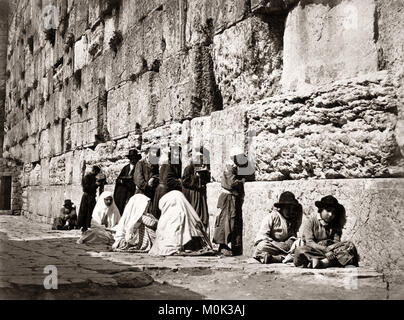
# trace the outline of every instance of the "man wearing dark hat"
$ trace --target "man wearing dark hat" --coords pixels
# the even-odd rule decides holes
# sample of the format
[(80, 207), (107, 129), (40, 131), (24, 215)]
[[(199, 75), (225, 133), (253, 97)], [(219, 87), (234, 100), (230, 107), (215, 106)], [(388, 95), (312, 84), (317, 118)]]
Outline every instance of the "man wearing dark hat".
[(353, 243), (348, 241), (341, 242), (342, 230), (346, 221), (345, 210), (335, 197), (329, 195), (315, 202), (318, 212), (310, 216), (306, 221), (303, 228), (303, 240), (305, 245), (296, 249), (295, 253), (294, 262), (295, 266), (316, 268), (339, 267), (349, 265), (358, 266), (359, 258), (357, 251)]
[(150, 213), (153, 213), (155, 209), (153, 207), (153, 201), (156, 189), (159, 183), (159, 161), (161, 154), (160, 148), (156, 146), (144, 149), (145, 154), (145, 158), (141, 160), (137, 163), (134, 176), (134, 180), (136, 185), (136, 194), (142, 194), (150, 198), (149, 208), (146, 210)]
[(289, 192), (282, 193), (278, 202), (274, 204), (276, 209), (269, 213), (264, 219), (255, 241), (255, 251), (253, 257), (257, 260), (264, 264), (275, 263), (282, 263), (297, 238), (297, 233), (302, 220), (302, 207), (296, 199), (293, 193)]
[(129, 159), (130, 163), (123, 168), (120, 174), (117, 179), (114, 194), (114, 200), (122, 216), (126, 205), (130, 198), (134, 195), (136, 190), (136, 186), (134, 181), (134, 177), (136, 165), (141, 158), (141, 156), (136, 149), (131, 149), (127, 155), (128, 160)]
[(72, 230), (76, 228), (77, 222), (77, 217), (76, 208), (75, 206), (70, 199), (66, 199), (63, 206), (60, 210), (60, 215), (54, 221), (53, 225), (52, 230)]

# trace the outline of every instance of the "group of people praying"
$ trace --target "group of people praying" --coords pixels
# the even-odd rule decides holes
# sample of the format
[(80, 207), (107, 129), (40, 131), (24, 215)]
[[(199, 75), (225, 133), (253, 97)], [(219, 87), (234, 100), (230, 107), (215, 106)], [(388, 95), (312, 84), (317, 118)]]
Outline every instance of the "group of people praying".
[[(116, 180), (114, 192), (104, 191), (106, 180), (99, 167), (95, 166), (82, 179), (83, 194), (78, 213), (74, 205), (70, 200), (66, 200), (59, 216), (54, 222), (54, 229), (62, 230), (81, 229), (82, 233), (79, 243), (104, 243), (112, 246), (112, 250), (120, 252), (147, 253), (160, 256), (179, 255), (209, 255), (238, 256), (242, 255), (243, 217), (242, 210), (245, 194), (244, 187), (248, 178), (242, 169), (248, 164), (247, 158), (241, 149), (235, 148), (231, 150), (229, 161), (225, 165), (221, 180), (221, 189), (217, 206), (220, 210), (214, 226), (213, 242), (219, 246), (215, 251), (210, 240), (209, 215), (207, 200), (207, 184), (211, 181), (210, 166), (205, 161), (203, 148), (199, 148), (191, 155), (191, 162), (182, 170), (182, 148), (178, 145), (172, 145), (164, 152), (158, 147), (150, 147), (145, 150), (144, 157), (135, 149), (130, 151), (127, 156), (129, 164), (124, 167)], [(267, 264), (274, 263), (292, 263), (297, 267), (315, 268), (358, 266), (359, 256), (353, 243), (349, 241), (341, 241), (342, 231), (346, 221), (345, 209), (331, 194), (314, 203), (318, 210), (306, 216), (303, 222), (303, 209), (293, 193), (285, 191), (274, 205), (273, 210), (265, 214), (255, 240), (253, 257), (257, 263)], [(302, 222), (303, 228), (299, 235)]]

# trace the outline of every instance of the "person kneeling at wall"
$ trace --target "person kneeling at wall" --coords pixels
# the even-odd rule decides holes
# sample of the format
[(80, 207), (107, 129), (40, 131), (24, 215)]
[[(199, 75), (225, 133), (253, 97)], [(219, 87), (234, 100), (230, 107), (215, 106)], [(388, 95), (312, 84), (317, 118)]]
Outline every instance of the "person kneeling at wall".
[(301, 224), (302, 218), (302, 207), (296, 199), (293, 193), (289, 192), (282, 193), (278, 202), (274, 204), (275, 210), (271, 211), (264, 219), (259, 232), (256, 238), (253, 258), (264, 264), (276, 263), (280, 263), (284, 262), (297, 238), (297, 233)]

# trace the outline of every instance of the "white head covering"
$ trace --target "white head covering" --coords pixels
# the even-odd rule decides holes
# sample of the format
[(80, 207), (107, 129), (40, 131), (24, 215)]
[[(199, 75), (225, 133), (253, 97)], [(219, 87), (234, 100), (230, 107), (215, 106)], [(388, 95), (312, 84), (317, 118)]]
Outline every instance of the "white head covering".
[(131, 197), (125, 208), (123, 215), (116, 228), (116, 233), (114, 237), (115, 242), (112, 247), (115, 249), (118, 247), (121, 240), (124, 239), (129, 242), (133, 235), (135, 230), (140, 226), (139, 220), (146, 212), (148, 205), (151, 200), (146, 195), (138, 194)]
[(230, 157), (232, 157), (240, 155), (244, 155), (246, 153), (239, 147), (233, 147), (230, 152)]
[[(117, 207), (114, 201), (112, 192), (104, 191), (100, 196), (94, 209), (92, 216), (92, 227), (102, 226), (102, 222), (106, 217), (108, 226), (108, 228), (113, 228), (118, 224), (120, 217), (119, 209)], [(112, 197), (112, 203), (108, 208), (104, 201), (107, 197)]]

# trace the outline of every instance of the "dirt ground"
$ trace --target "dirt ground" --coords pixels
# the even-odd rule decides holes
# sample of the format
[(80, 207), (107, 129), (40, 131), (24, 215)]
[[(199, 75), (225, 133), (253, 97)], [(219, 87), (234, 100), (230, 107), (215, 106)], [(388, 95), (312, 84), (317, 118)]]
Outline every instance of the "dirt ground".
[[(77, 232), (65, 233), (50, 231), (48, 226), (27, 222), (24, 218), (0, 216), (0, 299), (59, 300), (197, 300), (278, 300), (311, 299), (319, 300), (328, 299), (334, 300), (371, 299), (404, 299), (404, 285), (386, 282), (384, 275), (368, 268), (314, 270), (296, 268), (290, 265), (261, 265), (253, 262), (247, 257), (230, 258), (212, 257), (155, 257), (111, 252), (108, 246), (86, 246), (76, 244), (79, 235)], [(58, 290), (48, 290), (44, 289), (44, 266), (54, 265), (58, 271)]]

